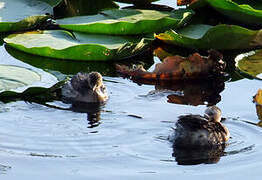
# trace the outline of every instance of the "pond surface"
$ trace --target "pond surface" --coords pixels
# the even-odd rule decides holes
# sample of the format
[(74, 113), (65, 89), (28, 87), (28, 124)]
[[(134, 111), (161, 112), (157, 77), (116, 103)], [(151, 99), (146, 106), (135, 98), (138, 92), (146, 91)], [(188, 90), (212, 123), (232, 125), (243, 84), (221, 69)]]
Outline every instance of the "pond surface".
[[(220, 94), (221, 100), (217, 105), (222, 111), (226, 119), (224, 123), (231, 132), (231, 137), (226, 148), (218, 152), (210, 152), (216, 155), (211, 160), (195, 165), (183, 165), (174, 155), (172, 144), (168, 139), (172, 134), (174, 125), (179, 115), (191, 113), (196, 114), (202, 114), (206, 106), (202, 105), (198, 106), (182, 105), (167, 102), (167, 96), (176, 92), (169, 90), (161, 90), (157, 87), (150, 85), (139, 85), (129, 80), (108, 75), (104, 78), (110, 97), (106, 105), (102, 108), (98, 122), (89, 122), (87, 113), (81, 113), (56, 109), (33, 103), (32, 104), (21, 101), (4, 104), (0, 104), (0, 179), (12, 179), (27, 180), (32, 178), (53, 180), (62, 179), (66, 180), (73, 179), (124, 179), (128, 180), (161, 179), (189, 179), (193, 178), (200, 179), (260, 179), (260, 171), (262, 163), (262, 128), (256, 125), (259, 121), (252, 98), (262, 86), (262, 81), (244, 79), (233, 82), (226, 82), (224, 90)], [(11, 64), (29, 68), (45, 76), (43, 70), (49, 70), (55, 73), (72, 74), (78, 71), (90, 71), (88, 67), (74, 63), (74, 72), (65, 68), (72, 66), (72, 62), (65, 62), (63, 68), (50, 65), (42, 66), (42, 69), (33, 62), (25, 58), (23, 62), (10, 55), (2, 45), (0, 51), (0, 64)], [(59, 106), (68, 106), (58, 101), (51, 104)], [(100, 71), (99, 66), (95, 65), (90, 69)], [(111, 67), (107, 64), (106, 68), (109, 72)], [(154, 57), (155, 63), (160, 61)], [(40, 57), (39, 61), (46, 60)], [(196, 98), (192, 93), (192, 99)]]

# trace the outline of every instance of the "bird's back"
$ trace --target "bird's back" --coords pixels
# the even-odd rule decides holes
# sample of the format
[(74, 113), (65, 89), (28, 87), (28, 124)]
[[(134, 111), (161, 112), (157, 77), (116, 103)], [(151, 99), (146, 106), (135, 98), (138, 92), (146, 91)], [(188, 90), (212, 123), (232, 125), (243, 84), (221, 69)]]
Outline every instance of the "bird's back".
[(223, 144), (225, 143), (227, 135), (227, 133), (224, 127), (218, 122), (211, 122), (206, 120), (203, 116), (197, 115), (187, 115), (183, 116), (180, 116), (179, 119), (176, 124), (176, 127), (174, 139), (174, 146), (177, 147), (185, 148), (210, 147)]

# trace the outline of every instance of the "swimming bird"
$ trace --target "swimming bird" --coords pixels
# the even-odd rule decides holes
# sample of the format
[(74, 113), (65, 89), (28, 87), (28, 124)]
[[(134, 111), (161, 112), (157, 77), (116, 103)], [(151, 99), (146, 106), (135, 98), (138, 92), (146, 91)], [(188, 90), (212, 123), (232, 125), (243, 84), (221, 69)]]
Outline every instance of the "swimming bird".
[(175, 132), (173, 138), (173, 146), (176, 148), (203, 148), (210, 147), (212, 148), (217, 146), (224, 145), (227, 140), (229, 139), (230, 135), (229, 130), (221, 122), (221, 110), (216, 106), (209, 106), (205, 111), (204, 116), (198, 115), (187, 115), (179, 116), (176, 126)]
[(63, 102), (70, 103), (82, 102), (87, 103), (105, 103), (108, 98), (108, 96), (105, 85), (104, 86), (102, 76), (101, 74), (97, 72), (85, 73), (79, 72), (71, 78), (71, 80), (62, 87), (62, 92), (61, 90), (62, 98)]

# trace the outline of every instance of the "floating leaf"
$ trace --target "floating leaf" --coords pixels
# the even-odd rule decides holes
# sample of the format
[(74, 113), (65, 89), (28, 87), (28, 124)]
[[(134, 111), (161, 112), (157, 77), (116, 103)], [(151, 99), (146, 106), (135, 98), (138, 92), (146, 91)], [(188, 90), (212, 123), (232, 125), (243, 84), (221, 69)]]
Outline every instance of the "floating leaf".
[(33, 84), (33, 83), (41, 80), (41, 78), (39, 74), (31, 70), (21, 67), (9, 65), (0, 65), (0, 91), (14, 89), (21, 87), (27, 86)]
[(257, 78), (262, 79), (261, 72), (262, 74), (262, 50), (255, 50), (257, 51), (253, 51), (246, 53), (238, 55), (235, 60), (236, 61), (236, 65), (239, 70), (252, 76), (253, 77)]
[(196, 1), (198, 0), (177, 0), (177, 4), (178, 6), (187, 5), (195, 2)]
[(51, 6), (45, 2), (43, 2), (40, 0), (2, 0), (0, 3), (0, 32), (15, 31), (19, 31), (27, 29), (35, 25), (40, 23), (48, 18), (48, 16), (43, 16), (47, 13), (52, 14), (52, 6)]
[(234, 20), (245, 23), (245, 24), (258, 25), (262, 25), (262, 2), (260, 1), (256, 1), (236, 0), (233, 1), (229, 0), (198, 0), (189, 7), (195, 9), (201, 5), (199, 4), (205, 4), (210, 6), (222, 14)]
[(97, 14), (101, 11), (106, 9), (119, 8), (119, 6), (111, 0), (88, 0), (88, 2), (85, 0), (67, 0), (65, 1), (64, 1), (54, 8), (54, 14), (55, 18), (61, 18), (75, 16), (86, 15)]
[(86, 72), (97, 71), (101, 73), (104, 77), (104, 75), (109, 76), (115, 76), (115, 71), (114, 62), (109, 62), (105, 61), (101, 62), (91, 61), (80, 61), (76, 63), (75, 61), (71, 61), (44, 57), (39, 58), (39, 56), (36, 56), (7, 46), (5, 47), (8, 53), (15, 58), (33, 66), (37, 68), (44, 69), (45, 71), (52, 72), (59, 72), (59, 76), (60, 78), (60, 73), (68, 75), (75, 74), (79, 72)]
[[(8, 46), (5, 46), (5, 48), (9, 54), (15, 58), (33, 66), (42, 69), (51, 73), (55, 75), (58, 79), (62, 79), (60, 73), (68, 75), (75, 74), (79, 72), (89, 72), (96, 71), (100, 72), (103, 76), (108, 76), (112, 77), (116, 76), (115, 67), (115, 63), (112, 61), (77, 61), (79, 62), (58, 59), (43, 57), (39, 58), (39, 56), (37, 56), (27, 53), (21, 51)], [(151, 51), (146, 51), (146, 52), (139, 55), (126, 60), (127, 63), (139, 63), (143, 62), (146, 67), (151, 67), (154, 62), (153, 60), (153, 56)]]
[(211, 50), (209, 56), (207, 57), (200, 56), (198, 53), (195, 53), (186, 58), (179, 56), (173, 56), (165, 58), (162, 63), (157, 63), (153, 72), (146, 71), (143, 67), (139, 67), (136, 69), (130, 69), (126, 66), (122, 65), (116, 65), (116, 69), (122, 76), (126, 77), (130, 77), (134, 81), (142, 79), (154, 81), (182, 80), (195, 79), (206, 79), (210, 77), (217, 76), (221, 74), (225, 67), (225, 65), (221, 58), (222, 55), (216, 51)]
[(227, 50), (250, 49), (255, 48), (262, 47), (262, 30), (254, 31), (256, 30), (250, 30), (239, 26), (233, 25), (229, 25), (221, 24), (216, 26), (212, 26), (208, 25), (199, 24), (197, 25), (191, 25), (184, 28), (176, 32), (171, 30), (161, 34), (154, 36), (158, 39), (166, 43), (188, 48), (195, 49), (203, 49), (205, 50), (210, 49)]
[(22, 92), (10, 91), (4, 91), (0, 93), (0, 101), (5, 102), (5, 103), (18, 100), (22, 100), (30, 102), (34, 102), (38, 103), (43, 104), (47, 102), (51, 102), (58, 99), (59, 101), (60, 99), (60, 97), (59, 97), (61, 93), (59, 92), (61, 88), (68, 80), (68, 78), (58, 82), (52, 86), (48, 88), (44, 87), (30, 87), (26, 89)]
[(116, 0), (116, 2), (126, 3), (131, 4), (147, 4), (153, 2), (158, 1), (160, 0)]
[(133, 56), (142, 52), (148, 49), (149, 43), (152, 41), (143, 39), (139, 42), (137, 38), (131, 37), (100, 35), (92, 35), (81, 33), (74, 32), (74, 34), (61, 30), (56, 30), (52, 31), (37, 31), (29, 32), (21, 34), (12, 34), (3, 40), (10, 46), (22, 51), (32, 54), (49, 57), (62, 59), (83, 60), (93, 61), (96, 60), (115, 60)]
[(253, 97), (253, 102), (257, 103), (256, 104), (256, 110), (258, 118), (258, 119), (261, 121), (256, 124), (261, 127), (262, 127), (262, 89), (259, 89), (256, 95), (254, 96)]
[(165, 12), (150, 10), (144, 10), (124, 9), (122, 10), (116, 9), (101, 12), (97, 15), (89, 16), (82, 16), (60, 19), (57, 20), (57, 22), (61, 28), (88, 33), (104, 34), (121, 35), (148, 34), (147, 33), (159, 32), (171, 28), (175, 28), (180, 26), (184, 24), (193, 14), (193, 10), (177, 10), (173, 12)]
[(253, 101), (259, 105), (262, 105), (262, 89), (259, 89), (257, 93), (253, 98)]

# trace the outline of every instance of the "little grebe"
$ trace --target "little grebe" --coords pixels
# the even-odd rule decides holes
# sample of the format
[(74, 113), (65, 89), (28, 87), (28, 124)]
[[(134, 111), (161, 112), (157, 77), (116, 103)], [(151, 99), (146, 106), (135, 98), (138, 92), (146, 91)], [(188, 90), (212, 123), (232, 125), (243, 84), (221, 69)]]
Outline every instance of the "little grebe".
[(226, 144), (225, 143), (229, 138), (230, 134), (228, 129), (221, 123), (221, 111), (217, 106), (213, 106), (206, 108), (204, 116), (198, 115), (186, 115), (180, 116), (177, 122), (174, 136), (172, 140), (174, 143), (174, 147), (181, 148), (194, 148), (209, 147), (213, 147)]
[(108, 98), (106, 88), (103, 83), (102, 75), (101, 74), (97, 72), (85, 73), (80, 72), (73, 76), (71, 80), (62, 87), (62, 98), (64, 102), (72, 103), (73, 102), (97, 103), (104, 103)]

